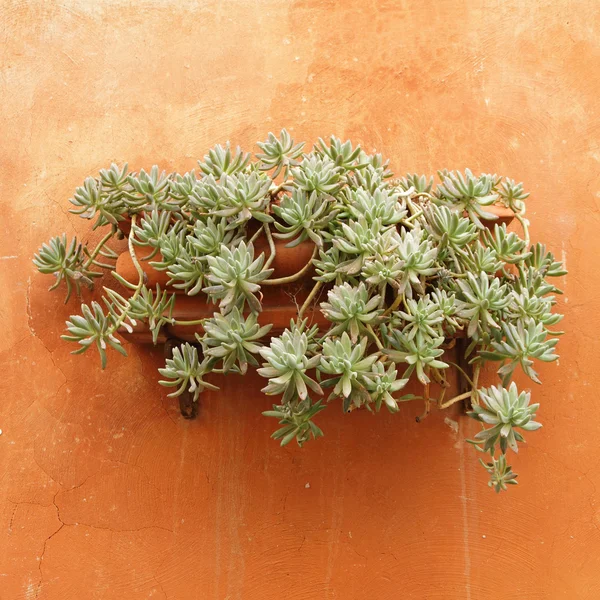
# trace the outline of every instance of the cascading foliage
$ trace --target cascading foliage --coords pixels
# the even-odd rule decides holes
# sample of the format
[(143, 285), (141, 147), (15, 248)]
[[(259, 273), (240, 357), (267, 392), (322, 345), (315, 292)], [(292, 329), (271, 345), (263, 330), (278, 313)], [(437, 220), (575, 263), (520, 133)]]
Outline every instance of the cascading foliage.
[[(166, 174), (157, 167), (134, 174), (116, 164), (85, 181), (72, 197), (73, 211), (107, 232), (93, 251), (62, 234), (43, 245), (33, 261), (40, 271), (57, 277), (52, 289), (65, 281), (68, 298), (108, 270), (129, 292), (123, 295), (105, 286), (101, 302), (94, 301), (68, 320), (64, 339), (80, 344), (75, 354), (96, 347), (104, 367), (108, 347), (126, 354), (118, 334), (143, 322), (151, 331), (155, 344), (162, 327), (179, 323), (173, 316), (176, 292), (204, 296), (216, 306), (214, 317), (198, 320), (204, 331), (195, 344), (183, 343), (160, 370), (162, 384), (176, 389), (171, 396), (217, 389), (213, 373), (245, 373), (251, 365), (268, 381), (262, 392), (278, 399), (266, 416), (277, 418), (281, 427), (272, 435), (284, 445), (296, 438), (298, 445), (323, 435), (314, 418), (335, 399), (347, 413), (356, 408), (399, 410), (399, 402), (423, 400), (425, 417), (433, 404), (442, 409), (464, 399), (483, 428), (471, 442), (491, 459), (483, 465), (490, 475), (489, 485), (499, 491), (517, 482), (505, 455), (524, 441), (521, 431), (532, 431), (542, 426), (534, 420), (538, 405), (530, 403), (530, 392), (520, 391), (511, 380), (518, 365), (535, 383), (540, 383), (533, 364), (556, 360), (557, 331), (550, 330), (562, 317), (552, 311), (559, 289), (548, 280), (567, 273), (542, 244), (530, 245), (522, 184), (496, 175), (443, 170), (437, 173), (439, 180), (414, 173), (395, 179), (384, 158), (336, 138), (320, 139), (309, 152), (283, 129), (279, 137), (271, 133), (255, 155), (220, 145), (209, 151), (196, 172)], [(262, 299), (269, 285), (285, 285), (312, 275), (313, 286), (288, 329), (270, 338), (270, 324), (261, 321)], [(291, 247), (304, 243), (315, 246), (310, 263), (294, 276), (273, 280), (271, 266), (276, 253), (275, 237)], [(139, 277), (137, 284), (125, 280), (114, 271), (115, 252), (106, 243), (121, 236), (120, 223), (131, 221), (128, 248)], [(135, 250), (146, 246), (145, 260), (170, 278), (166, 289), (148, 287)], [(495, 204), (511, 208), (522, 227), (523, 237), (501, 225), (493, 225)], [(448, 369), (457, 368), (470, 386), (468, 391), (447, 400)], [(479, 387), (480, 368), (489, 361), (498, 363), (499, 385)], [(304, 314), (318, 302), (330, 328), (311, 326)], [(420, 397), (402, 391), (413, 376), (424, 387)], [(269, 254), (256, 255), (253, 242), (261, 235), (269, 242)], [(452, 361), (458, 347), (462, 367)]]

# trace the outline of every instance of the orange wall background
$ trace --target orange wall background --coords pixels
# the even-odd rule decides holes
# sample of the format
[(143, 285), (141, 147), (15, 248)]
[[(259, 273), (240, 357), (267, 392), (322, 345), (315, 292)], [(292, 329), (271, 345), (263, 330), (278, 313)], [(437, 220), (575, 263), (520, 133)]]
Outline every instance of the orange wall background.
[[(0, 298), (0, 599), (311, 599), (600, 599), (599, 341), (600, 159), (600, 8), (595, 0), (452, 0), (388, 1), (259, 0), (255, 1), (2, 1), (0, 100)], [(539, 365), (543, 385), (532, 389), (544, 428), (533, 435), (513, 463), (522, 483), (501, 496), (489, 490), (475, 452), (462, 441), (478, 430), (475, 423), (455, 413), (457, 433), (436, 413), (419, 426), (414, 421), (422, 406), (406, 404), (399, 415), (343, 414), (332, 406), (319, 421), (327, 436), (316, 443), (282, 449), (268, 438), (274, 424), (259, 414), (270, 405), (256, 376), (223, 381), (222, 393), (205, 396), (198, 421), (183, 422), (174, 403), (156, 383), (161, 351), (128, 345), (129, 359), (113, 353), (103, 374), (96, 356), (74, 357), (59, 336), (77, 300), (64, 307), (62, 294), (46, 294), (49, 279), (36, 273), (30, 259), (42, 242), (61, 232), (93, 239), (88, 223), (68, 213), (68, 199), (84, 178), (115, 161), (128, 161), (134, 170), (156, 163), (167, 170), (189, 170), (211, 145), (229, 140), (247, 147), (284, 126), (305, 141), (333, 133), (388, 155), (395, 172), (432, 172), (443, 167), (502, 173), (527, 183), (532, 239), (544, 241), (569, 269), (559, 307), (566, 313), (560, 363)]]

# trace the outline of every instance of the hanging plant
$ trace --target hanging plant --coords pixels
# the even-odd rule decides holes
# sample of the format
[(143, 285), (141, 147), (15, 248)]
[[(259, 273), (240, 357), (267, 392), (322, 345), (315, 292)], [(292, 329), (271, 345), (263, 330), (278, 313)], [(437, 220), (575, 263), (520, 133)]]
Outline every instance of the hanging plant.
[[(437, 185), (433, 177), (411, 174), (395, 179), (381, 155), (371, 155), (336, 138), (320, 140), (309, 153), (284, 130), (278, 138), (271, 133), (256, 155), (217, 145), (199, 163), (199, 172), (165, 174), (156, 167), (136, 174), (116, 165), (85, 181), (72, 197), (73, 211), (107, 232), (93, 250), (63, 234), (44, 244), (33, 260), (40, 272), (55, 275), (54, 289), (64, 282), (68, 296), (90, 286), (107, 269), (121, 286), (120, 292), (105, 286), (101, 301), (81, 306), (81, 313), (70, 317), (64, 339), (78, 344), (77, 354), (95, 348), (105, 368), (108, 348), (126, 354), (121, 337), (145, 330), (154, 344), (168, 339), (171, 350), (158, 383), (173, 389), (171, 396), (189, 397), (194, 402), (205, 389), (217, 390), (214, 374), (244, 374), (253, 366), (267, 381), (262, 392), (277, 399), (272, 409), (263, 413), (280, 421), (273, 437), (284, 445), (295, 439), (299, 445), (324, 434), (315, 422), (320, 412), (338, 399), (345, 413), (360, 408), (398, 412), (400, 403), (417, 400), (425, 403), (421, 421), (435, 405), (441, 410), (463, 400), (482, 428), (471, 443), (491, 458), (481, 462), (491, 476), (489, 484), (499, 492), (517, 481), (505, 455), (524, 441), (523, 432), (540, 428), (529, 392), (519, 391), (511, 379), (518, 365), (536, 383), (535, 361), (554, 362), (558, 331), (550, 330), (562, 317), (552, 311), (559, 289), (548, 281), (566, 272), (542, 244), (530, 245), (523, 185), (496, 175), (439, 170)], [(487, 362), (498, 363), (499, 383), (486, 388), (479, 385), (480, 368)], [(456, 368), (468, 389), (448, 399), (448, 370)], [(127, 235), (127, 253), (120, 257), (107, 243)], [(295, 272), (284, 272), (290, 252), (304, 261)], [(422, 396), (402, 392), (413, 377), (423, 386)], [(192, 297), (198, 298), (191, 307), (192, 319), (183, 319), (181, 307)], [(514, 217), (521, 224), (523, 238), (506, 226)], [(282, 299), (292, 295), (297, 299), (281, 310)]]

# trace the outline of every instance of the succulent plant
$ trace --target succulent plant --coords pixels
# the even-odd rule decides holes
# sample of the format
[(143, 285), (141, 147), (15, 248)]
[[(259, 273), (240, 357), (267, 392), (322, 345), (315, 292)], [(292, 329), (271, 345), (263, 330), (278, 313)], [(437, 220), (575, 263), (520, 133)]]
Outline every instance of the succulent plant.
[[(559, 289), (552, 280), (567, 273), (543, 243), (530, 244), (523, 184), (494, 174), (438, 170), (438, 179), (414, 173), (395, 179), (386, 159), (336, 137), (318, 140), (311, 150), (282, 130), (278, 136), (270, 133), (254, 156), (227, 143), (210, 149), (195, 171), (168, 174), (157, 166), (137, 173), (115, 164), (86, 179), (72, 199), (73, 211), (103, 231), (95, 248), (63, 235), (43, 244), (33, 261), (40, 272), (55, 276), (51, 290), (64, 283), (67, 292), (94, 294), (68, 322), (64, 339), (77, 344), (76, 354), (95, 348), (104, 368), (109, 348), (126, 355), (121, 336), (134, 331), (157, 343), (186, 327), (203, 328), (193, 344), (181, 342), (161, 370), (160, 384), (173, 389), (171, 396), (217, 389), (210, 376), (246, 372), (253, 366), (268, 382), (262, 391), (277, 402), (263, 414), (278, 419), (280, 426), (272, 436), (284, 445), (295, 439), (299, 445), (324, 435), (313, 419), (327, 407), (322, 390), (332, 388), (329, 398), (341, 397), (344, 412), (356, 409), (399, 411), (401, 403), (418, 400), (426, 407), (420, 421), (435, 407), (441, 410), (462, 400), (484, 427), (472, 444), (491, 455), (490, 462), (481, 462), (490, 475), (490, 486), (499, 492), (517, 480), (504, 454), (523, 440), (521, 431), (539, 428), (528, 392), (519, 392), (512, 379), (517, 367), (538, 384), (537, 363), (556, 360)], [(269, 314), (282, 314), (267, 296), (273, 287), (297, 304), (288, 328), (271, 336)], [(273, 277), (274, 265), (280, 271), (282, 244), (312, 256), (296, 273)], [(177, 308), (183, 295), (191, 296), (203, 312), (209, 301), (219, 306), (195, 320), (181, 321)], [(493, 223), (492, 205), (512, 210), (521, 233)], [(126, 262), (136, 270), (127, 278), (111, 242), (123, 238), (129, 222)], [(480, 381), (490, 376), (483, 366), (496, 361), (502, 387), (483, 387)], [(445, 399), (455, 383), (449, 371), (456, 368), (465, 391)], [(105, 277), (102, 290), (91, 289), (105, 271), (124, 288), (112, 289)], [(411, 379), (423, 387), (422, 395), (401, 392)], [(150, 284), (157, 270), (169, 276), (167, 286)], [(265, 242), (269, 249), (256, 258), (254, 247)]]
[(319, 251), (319, 259), (314, 259), (314, 264), (317, 275), (316, 280), (325, 283), (334, 282), (338, 284), (343, 282), (347, 277), (338, 270), (341, 264), (345, 262), (345, 255), (339, 251), (337, 247), (330, 247), (326, 252), (322, 250)]
[(248, 164), (251, 157), (249, 153), (244, 153), (238, 146), (234, 155), (228, 141), (225, 147), (218, 145), (211, 149), (205, 157), (203, 162), (197, 161), (202, 172), (206, 175), (211, 175), (218, 180), (223, 174), (230, 175), (243, 171)]
[(511, 302), (508, 307), (512, 319), (526, 323), (533, 321), (538, 323), (542, 323), (545, 327), (556, 324), (562, 320), (563, 316), (557, 313), (551, 312), (555, 302), (554, 296), (540, 297), (536, 295), (528, 288), (520, 289), (516, 287), (512, 291), (511, 298)]
[(411, 299), (406, 299), (406, 311), (398, 311), (393, 314), (396, 318), (400, 317), (399, 321), (403, 324), (403, 334), (410, 340), (416, 337), (427, 339), (436, 339), (440, 337), (442, 333), (441, 326), (444, 320), (444, 314), (438, 303), (429, 296), (422, 296), (418, 301)]
[(315, 151), (320, 155), (329, 157), (336, 166), (348, 170), (360, 168), (367, 165), (367, 163), (356, 162), (361, 155), (361, 150), (360, 146), (353, 148), (350, 139), (343, 143), (340, 139), (332, 135), (328, 144), (320, 137), (315, 147)]
[(323, 342), (323, 353), (318, 369), (320, 373), (332, 375), (332, 379), (328, 380), (328, 385), (334, 385), (333, 396), (340, 396), (344, 399), (343, 408), (347, 412), (352, 402), (357, 406), (364, 404), (367, 398), (364, 382), (365, 375), (370, 372), (372, 364), (377, 360), (377, 355), (364, 356), (368, 345), (368, 337), (363, 337), (358, 344), (353, 345), (350, 337), (345, 331), (340, 338), (336, 340), (329, 338)]
[(170, 359), (166, 359), (166, 364), (164, 368), (159, 368), (159, 373), (167, 379), (160, 381), (160, 384), (167, 387), (177, 387), (177, 389), (168, 396), (172, 397), (180, 395), (186, 391), (192, 392), (196, 401), (200, 393), (206, 389), (211, 390), (218, 390), (219, 388), (203, 379), (210, 371), (206, 360), (200, 362), (197, 349), (192, 345), (186, 342), (180, 346), (173, 349), (173, 357)]
[(89, 177), (84, 181), (83, 186), (78, 187), (75, 192), (74, 197), (69, 201), (78, 208), (70, 209), (71, 213), (79, 215), (83, 218), (90, 219), (97, 218), (93, 228), (110, 224), (115, 225), (120, 221), (124, 219), (123, 215), (127, 210), (120, 196), (116, 198), (112, 195), (105, 192), (102, 183), (96, 179)]
[(283, 169), (285, 177), (287, 176), (289, 168), (298, 164), (303, 152), (304, 142), (296, 144), (287, 131), (283, 128), (278, 139), (273, 133), (269, 133), (267, 141), (257, 144), (263, 152), (255, 156), (260, 160), (259, 169), (267, 171), (273, 169), (272, 178), (275, 179)]
[(94, 301), (90, 306), (82, 303), (81, 307), (82, 315), (72, 315), (66, 323), (68, 333), (60, 337), (67, 341), (77, 342), (82, 347), (72, 352), (74, 354), (80, 354), (88, 350), (92, 345), (96, 347), (101, 359), (102, 368), (105, 368), (107, 362), (106, 351), (108, 346), (126, 356), (126, 352), (120, 341), (115, 335), (114, 320), (112, 314), (106, 316), (100, 304)]
[(280, 445), (285, 446), (295, 438), (300, 447), (311, 438), (316, 439), (324, 435), (322, 431), (312, 420), (313, 417), (326, 407), (319, 401), (313, 405), (308, 397), (305, 400), (292, 404), (273, 405), (273, 410), (265, 411), (261, 414), (265, 416), (279, 419), (279, 424), (283, 426), (272, 434), (272, 439), (280, 440)]
[(497, 257), (504, 262), (510, 264), (518, 263), (529, 257), (529, 253), (522, 252), (526, 245), (525, 241), (521, 239), (513, 232), (507, 232), (505, 223), (500, 226), (497, 223), (494, 227), (493, 235), (489, 230), (484, 230), (484, 236), (487, 246), (494, 251)]
[(515, 485), (519, 482), (516, 481), (517, 475), (512, 471), (511, 466), (506, 463), (506, 454), (500, 454), (498, 459), (492, 457), (492, 462), (486, 463), (480, 459), (482, 465), (490, 475), (488, 486), (493, 488), (498, 493), (501, 491), (506, 491), (508, 485)]
[(413, 294), (413, 288), (420, 293), (425, 289), (420, 278), (436, 274), (437, 269), (434, 265), (438, 250), (433, 244), (432, 240), (426, 236), (425, 230), (414, 228), (403, 232), (398, 244), (397, 251), (398, 258), (403, 261), (402, 274), (401, 278), (398, 282), (398, 294), (406, 294), (407, 298), (412, 298)]
[(273, 235), (278, 238), (292, 241), (287, 244), (288, 247), (293, 247), (309, 239), (316, 244), (319, 248), (323, 248), (323, 239), (320, 233), (337, 214), (338, 210), (332, 210), (329, 202), (318, 196), (316, 192), (309, 193), (299, 190), (294, 190), (291, 196), (284, 196), (279, 205), (273, 205), (273, 211), (280, 220), (275, 222), (275, 227), (280, 232)]
[(341, 228), (341, 232), (333, 237), (333, 246), (351, 257), (348, 260), (338, 266), (338, 270), (349, 275), (354, 275), (360, 272), (367, 258), (371, 256), (376, 250), (380, 237), (385, 231), (379, 219), (376, 219), (370, 223), (362, 216), (357, 221), (351, 220), (347, 223), (342, 223)]
[[(161, 329), (164, 325), (173, 323), (172, 313), (175, 302), (175, 294), (169, 294), (167, 290), (162, 290), (157, 283), (155, 293), (150, 289), (144, 287), (138, 296), (131, 299), (127, 306), (128, 315), (135, 320), (146, 321), (149, 329), (151, 331), (153, 343), (156, 344)], [(118, 299), (123, 307), (127, 301), (121, 297)], [(111, 296), (114, 300), (115, 295)]]
[(413, 371), (416, 371), (417, 377), (422, 384), (427, 385), (431, 382), (428, 372), (432, 369), (447, 369), (449, 365), (438, 358), (442, 356), (444, 350), (440, 347), (444, 341), (443, 337), (434, 338), (422, 336), (411, 338), (395, 329), (387, 338), (391, 348), (385, 350), (386, 355), (394, 362), (399, 363), (406, 363), (408, 366), (404, 374), (405, 378), (409, 378)]
[(372, 364), (371, 373), (366, 373), (363, 377), (364, 384), (370, 395), (370, 399), (375, 405), (376, 411), (379, 411), (382, 404), (386, 405), (390, 412), (394, 413), (399, 410), (398, 403), (398, 399), (393, 397), (393, 394), (405, 387), (409, 380), (408, 378), (400, 379), (397, 378), (397, 371), (393, 363), (389, 364), (387, 370), (382, 362), (378, 361)]
[(529, 197), (529, 193), (524, 192), (523, 187), (523, 183), (517, 183), (513, 180), (509, 178), (506, 178), (498, 189), (498, 195), (504, 204), (515, 212), (522, 212), (524, 205), (524, 200)]
[(483, 174), (476, 178), (470, 170), (466, 169), (464, 174), (453, 171), (443, 171), (437, 172), (442, 182), (438, 185), (437, 192), (440, 198), (454, 208), (461, 211), (466, 211), (470, 219), (481, 229), (485, 228), (480, 219), (492, 219), (497, 218), (493, 214), (485, 211), (484, 207), (493, 204), (498, 198), (498, 194), (493, 191), (495, 181), (493, 176)]
[(269, 383), (263, 390), (264, 394), (271, 395), (283, 394), (283, 404), (290, 402), (296, 396), (302, 400), (308, 398), (308, 387), (321, 396), (322, 390), (319, 384), (307, 375), (307, 371), (315, 368), (320, 362), (320, 355), (311, 355), (309, 348), (309, 338), (306, 333), (298, 329), (291, 331), (287, 328), (279, 338), (272, 338), (270, 346), (261, 348), (260, 353), (267, 362), (257, 371), (260, 375), (269, 379)]
[(101, 276), (101, 273), (89, 270), (85, 260), (82, 244), (77, 242), (77, 238), (73, 238), (69, 245), (66, 234), (62, 235), (52, 238), (48, 243), (44, 243), (35, 256), (33, 262), (40, 272), (44, 274), (51, 274), (56, 277), (56, 281), (48, 290), (54, 290), (64, 281), (67, 289), (66, 304), (70, 297), (74, 286), (79, 296), (82, 283), (89, 288), (93, 287), (93, 278)]
[(218, 255), (223, 245), (230, 247), (235, 245), (239, 239), (236, 230), (227, 229), (227, 219), (209, 217), (204, 221), (200, 220), (196, 221), (193, 231), (193, 235), (188, 234), (187, 241), (193, 249), (195, 254), (200, 257), (214, 256)]
[(434, 181), (434, 177), (427, 177), (424, 175), (412, 174), (408, 174), (403, 178), (399, 179), (399, 185), (405, 192), (413, 188), (415, 195), (419, 195), (430, 194)]
[(465, 248), (479, 236), (476, 225), (468, 218), (462, 216), (458, 213), (445, 206), (441, 206), (431, 205), (426, 212), (428, 222), (432, 237), (439, 242), (440, 249), (444, 249), (447, 245), (453, 251), (463, 256), (467, 256), (463, 248)]
[(311, 158), (305, 158), (298, 166), (291, 169), (294, 179), (296, 187), (309, 193), (315, 192), (319, 195), (332, 196), (339, 190), (342, 184), (342, 179), (341, 168), (328, 158), (319, 158), (315, 156)]
[(396, 290), (400, 289), (404, 274), (404, 261), (399, 258), (394, 252), (395, 246), (389, 248), (389, 252), (378, 253), (373, 256), (368, 258), (362, 268), (361, 275), (365, 282), (371, 285), (378, 287), (380, 295), (384, 297), (386, 286), (390, 286)]
[[(118, 203), (122, 201), (125, 195), (131, 188), (128, 179), (128, 166), (126, 162), (121, 168), (117, 164), (112, 163), (109, 169), (101, 169), (99, 172), (99, 177), (97, 181), (101, 184), (103, 192), (110, 197), (110, 201), (114, 207), (118, 206)], [(114, 213), (112, 216), (115, 217)]]
[(151, 253), (145, 257), (145, 261), (151, 259), (158, 251), (160, 244), (161, 238), (166, 235), (171, 225), (171, 220), (172, 214), (168, 211), (159, 211), (155, 209), (150, 214), (146, 214), (134, 228), (134, 232), (133, 243), (138, 246), (149, 247), (153, 249)]
[(194, 170), (193, 170), (182, 175), (176, 174), (173, 178), (169, 180), (169, 195), (177, 204), (182, 205), (189, 203), (192, 195), (199, 183)]
[(367, 287), (362, 282), (357, 286), (353, 286), (347, 283), (337, 286), (328, 292), (328, 301), (321, 303), (321, 309), (326, 318), (334, 324), (327, 334), (331, 336), (340, 335), (345, 331), (349, 333), (351, 341), (355, 343), (360, 335), (367, 333), (367, 327), (376, 323), (381, 312), (378, 308), (380, 301), (380, 296), (376, 295), (370, 297)]
[(438, 288), (431, 292), (431, 296), (433, 301), (440, 311), (443, 316), (443, 323), (448, 333), (451, 334), (462, 328), (456, 313), (457, 313), (457, 308), (456, 299), (454, 294), (449, 294), (446, 290)]
[(500, 329), (499, 325), (494, 318), (499, 312), (507, 307), (510, 301), (510, 297), (507, 292), (506, 285), (501, 285), (500, 280), (495, 278), (490, 282), (489, 276), (482, 271), (477, 277), (469, 271), (466, 279), (457, 280), (457, 284), (460, 292), (457, 315), (469, 321), (467, 335), (471, 338), (477, 339), (482, 332), (489, 333), (491, 328)]
[(367, 223), (373, 223), (377, 218), (383, 226), (395, 225), (402, 221), (408, 214), (406, 207), (400, 200), (400, 196), (396, 193), (392, 193), (388, 190), (377, 189), (371, 193), (362, 188), (358, 188), (349, 192), (345, 200), (346, 210), (350, 218), (359, 219), (363, 216)]
[(361, 188), (372, 194), (378, 190), (386, 188), (388, 184), (386, 183), (385, 179), (390, 176), (390, 172), (381, 168), (377, 168), (368, 162), (366, 165), (354, 171), (346, 173), (345, 177), (349, 186), (356, 189)]
[(202, 345), (205, 356), (211, 359), (222, 360), (223, 372), (228, 372), (232, 370), (237, 370), (242, 374), (246, 373), (248, 365), (258, 366), (258, 362), (253, 356), (259, 353), (261, 346), (258, 342), (270, 331), (272, 325), (259, 326), (256, 314), (252, 313), (245, 319), (236, 306), (232, 311), (226, 315), (215, 313), (213, 317), (203, 322), (204, 336), (198, 338)]
[(164, 171), (160, 172), (158, 166), (154, 165), (148, 173), (143, 169), (137, 174), (129, 174), (127, 180), (132, 189), (125, 193), (126, 202), (129, 210), (142, 211), (149, 211), (157, 209), (164, 210), (175, 210), (177, 205), (169, 202), (170, 198), (169, 193), (169, 179)]
[(161, 255), (160, 259), (149, 263), (153, 268), (159, 271), (165, 271), (177, 262), (177, 258), (185, 251), (186, 236), (184, 231), (176, 226), (170, 228), (168, 232), (162, 235), (158, 239), (158, 247)]
[(488, 389), (484, 388), (479, 390), (480, 404), (474, 404), (470, 416), (491, 427), (483, 430), (476, 434), (474, 442), (483, 444), (483, 450), (494, 453), (496, 445), (500, 447), (502, 454), (506, 454), (507, 447), (518, 453), (517, 442), (523, 442), (525, 438), (515, 429), (519, 428), (526, 431), (534, 431), (543, 426), (534, 420), (540, 404), (530, 404), (530, 393), (522, 391), (520, 394), (514, 381), (508, 388), (492, 386)]
[(485, 246), (478, 241), (471, 249), (470, 255), (462, 259), (461, 264), (466, 267), (469, 271), (476, 272), (483, 272), (492, 275), (501, 270), (503, 266), (503, 262), (498, 257), (497, 253), (493, 248)]
[(232, 250), (227, 245), (222, 245), (220, 255), (207, 257), (209, 271), (206, 275), (207, 282), (214, 284), (203, 289), (213, 300), (221, 300), (219, 305), (225, 315), (235, 307), (241, 308), (247, 303), (252, 311), (259, 313), (262, 309), (261, 304), (255, 294), (260, 290), (260, 282), (268, 278), (273, 270), (264, 268), (264, 253), (255, 259), (253, 245), (242, 242)]
[(359, 161), (360, 165), (365, 164), (367, 169), (372, 168), (381, 176), (382, 180), (385, 180), (392, 177), (393, 173), (389, 168), (389, 159), (385, 159), (382, 154), (377, 153), (375, 154), (369, 154), (361, 150)]
[(524, 260), (524, 264), (535, 269), (542, 278), (547, 277), (560, 277), (566, 275), (567, 271), (563, 268), (562, 263), (555, 261), (553, 253), (546, 252), (546, 246), (538, 242), (536, 245), (531, 247), (529, 256)]
[(554, 352), (554, 348), (558, 342), (557, 338), (548, 339), (548, 335), (542, 323), (537, 323), (531, 318), (526, 325), (522, 320), (515, 325), (507, 322), (502, 323), (502, 330), (503, 336), (498, 335), (491, 342), (491, 350), (480, 350), (479, 357), (485, 360), (498, 361), (505, 363), (498, 371), (504, 385), (509, 381), (516, 367), (520, 364), (524, 372), (536, 383), (541, 383), (533, 368), (534, 358), (545, 362), (556, 361), (558, 357)]
[(307, 339), (307, 353), (311, 356), (320, 353), (320, 345), (319, 326), (316, 324), (309, 326), (309, 320), (306, 318), (302, 320), (298, 319), (297, 320), (291, 319), (289, 329), (290, 333), (294, 336), (298, 334), (305, 334)]
[(262, 222), (271, 222), (272, 218), (265, 212), (270, 202), (269, 190), (271, 183), (270, 179), (261, 176), (256, 173), (247, 174), (241, 173), (235, 175), (223, 176), (221, 181), (224, 197), (222, 207), (214, 211), (214, 215), (220, 217), (226, 217), (230, 219), (230, 228), (246, 222), (253, 218)]
[(206, 256), (200, 253), (193, 244), (187, 241), (186, 245), (181, 249), (174, 262), (168, 267), (167, 272), (170, 278), (169, 283), (175, 288), (185, 291), (188, 295), (193, 296), (197, 294), (202, 290), (207, 270), (206, 261)]
[(197, 220), (202, 220), (205, 216), (210, 215), (215, 216), (216, 211), (224, 209), (227, 201), (225, 191), (220, 179), (218, 181), (212, 174), (204, 177), (196, 183), (190, 194), (187, 207), (188, 207), (192, 216)]

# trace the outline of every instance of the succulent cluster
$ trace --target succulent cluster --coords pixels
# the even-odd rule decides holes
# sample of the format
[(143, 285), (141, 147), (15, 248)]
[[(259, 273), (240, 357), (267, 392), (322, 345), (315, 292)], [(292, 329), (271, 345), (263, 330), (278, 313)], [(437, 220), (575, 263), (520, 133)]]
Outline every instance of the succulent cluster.
[[(524, 440), (519, 430), (532, 431), (541, 426), (534, 419), (538, 406), (510, 380), (518, 365), (536, 384), (540, 382), (533, 363), (554, 361), (558, 332), (549, 329), (562, 318), (552, 310), (560, 290), (547, 280), (566, 274), (561, 265), (543, 245), (529, 243), (523, 185), (496, 175), (440, 170), (438, 179), (415, 174), (394, 178), (384, 158), (336, 138), (320, 139), (309, 152), (284, 130), (278, 137), (271, 133), (255, 156), (226, 145), (211, 149), (194, 172), (165, 174), (157, 167), (136, 173), (115, 165), (86, 180), (72, 198), (73, 211), (107, 232), (93, 251), (64, 235), (45, 243), (33, 261), (40, 271), (57, 277), (52, 289), (65, 281), (68, 296), (109, 270), (127, 290), (121, 294), (105, 286), (101, 303), (94, 301), (68, 320), (65, 339), (80, 344), (76, 354), (95, 346), (105, 366), (108, 347), (125, 354), (119, 334), (143, 323), (156, 341), (162, 328), (172, 325), (202, 325), (196, 344), (182, 343), (160, 371), (161, 384), (175, 389), (171, 395), (217, 389), (212, 373), (246, 373), (250, 365), (268, 382), (262, 391), (278, 401), (265, 415), (278, 419), (281, 427), (272, 435), (284, 445), (296, 438), (299, 445), (324, 434), (313, 419), (336, 398), (345, 412), (358, 409), (399, 411), (399, 403), (420, 398), (425, 404), (425, 417), (433, 404), (442, 409), (461, 400), (469, 401), (470, 413), (483, 427), (471, 443), (492, 457), (484, 466), (491, 476), (490, 485), (498, 491), (517, 482), (505, 456)], [(296, 316), (281, 334), (270, 336), (271, 324), (260, 321), (265, 287), (313, 279)], [(278, 281), (271, 276), (278, 245), (312, 244), (312, 260), (297, 274)], [(198, 295), (215, 304), (214, 317), (179, 323), (173, 315), (177, 294)], [(127, 281), (114, 271), (115, 253), (106, 244), (126, 230), (129, 253), (138, 273), (138, 282)], [(445, 400), (455, 351), (462, 352), (459, 369), (470, 390)], [(148, 288), (136, 251), (145, 247), (144, 260), (169, 278), (166, 287)], [(522, 226), (523, 236), (494, 222), (498, 205), (511, 209)], [(484, 362), (497, 362), (501, 385), (479, 388), (479, 373)], [(317, 327), (304, 317), (309, 309), (320, 309), (328, 327)], [(421, 397), (402, 392), (413, 375), (424, 388)], [(269, 253), (256, 254), (255, 241), (262, 236), (268, 241)]]

